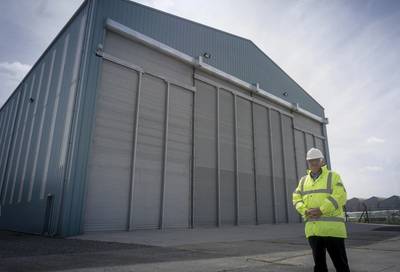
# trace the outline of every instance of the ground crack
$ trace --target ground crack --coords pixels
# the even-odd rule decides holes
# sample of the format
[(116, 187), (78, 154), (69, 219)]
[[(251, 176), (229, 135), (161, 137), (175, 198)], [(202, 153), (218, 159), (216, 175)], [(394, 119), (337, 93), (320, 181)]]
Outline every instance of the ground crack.
[(246, 261), (254, 261), (268, 263), (272, 264), (276, 264), (292, 266), (299, 266), (295, 264), (291, 264), (281, 263), (280, 262), (290, 259), (298, 257), (301, 257), (311, 255), (308, 253), (304, 254), (302, 254), (286, 257), (281, 258), (272, 260), (271, 261), (262, 259), (254, 258), (247, 258)]

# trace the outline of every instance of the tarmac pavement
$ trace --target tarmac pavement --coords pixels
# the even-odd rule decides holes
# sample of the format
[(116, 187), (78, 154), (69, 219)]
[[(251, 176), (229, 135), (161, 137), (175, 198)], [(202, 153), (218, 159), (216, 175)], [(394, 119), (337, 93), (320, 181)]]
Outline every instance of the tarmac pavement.
[[(131, 232), (94, 232), (66, 239), (45, 237), (4, 231), (0, 231), (0, 271), (108, 271), (211, 271), (225, 272), (252, 271), (313, 271), (313, 262), (310, 248), (304, 236), (303, 224), (278, 224), (276, 225), (239, 226), (230, 227), (165, 230), (139, 230)], [(400, 271), (400, 226), (347, 223), (349, 238), (345, 240), (351, 271), (375, 271), (396, 272)], [(329, 257), (327, 258), (330, 271), (335, 271)]]

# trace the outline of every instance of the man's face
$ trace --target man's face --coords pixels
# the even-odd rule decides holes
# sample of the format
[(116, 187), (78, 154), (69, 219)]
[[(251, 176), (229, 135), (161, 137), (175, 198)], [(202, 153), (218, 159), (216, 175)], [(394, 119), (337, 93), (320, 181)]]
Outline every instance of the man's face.
[(319, 171), (322, 166), (322, 159), (311, 159), (313, 160), (308, 160), (307, 162), (310, 170), (314, 173), (320, 172)]

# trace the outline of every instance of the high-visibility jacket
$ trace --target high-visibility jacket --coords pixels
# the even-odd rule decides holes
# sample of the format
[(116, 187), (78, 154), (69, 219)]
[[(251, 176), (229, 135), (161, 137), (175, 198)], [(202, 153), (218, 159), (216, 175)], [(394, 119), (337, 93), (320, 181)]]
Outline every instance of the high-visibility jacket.
[[(345, 222), (344, 206), (347, 199), (347, 194), (339, 174), (329, 170), (325, 164), (322, 168), (322, 172), (319, 177), (315, 180), (310, 176), (311, 171), (307, 169), (307, 175), (301, 178), (297, 187), (293, 193), (293, 204), (296, 209), (302, 216), (303, 220), (305, 223), (305, 234), (307, 238), (310, 236), (327, 236), (347, 238), (347, 232)], [(323, 214), (318, 218), (310, 218), (305, 215), (306, 210), (312, 208), (319, 208)]]

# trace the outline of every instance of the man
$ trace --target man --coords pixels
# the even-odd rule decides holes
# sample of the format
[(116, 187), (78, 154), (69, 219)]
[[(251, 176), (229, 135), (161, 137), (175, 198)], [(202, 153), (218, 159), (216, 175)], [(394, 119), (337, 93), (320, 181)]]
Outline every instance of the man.
[(315, 272), (323, 272), (328, 271), (326, 261), (326, 250), (327, 250), (337, 271), (344, 272), (350, 271), (348, 264), (344, 240), (347, 236), (347, 232), (345, 224), (344, 208), (347, 198), (347, 194), (339, 174), (329, 170), (323, 161), (324, 157), (321, 151), (315, 148), (311, 148), (307, 153), (306, 159), (308, 166), (307, 175), (301, 178), (297, 187), (293, 194), (293, 204), (296, 209), (302, 216), (305, 223), (305, 234), (311, 247), (313, 255)]

